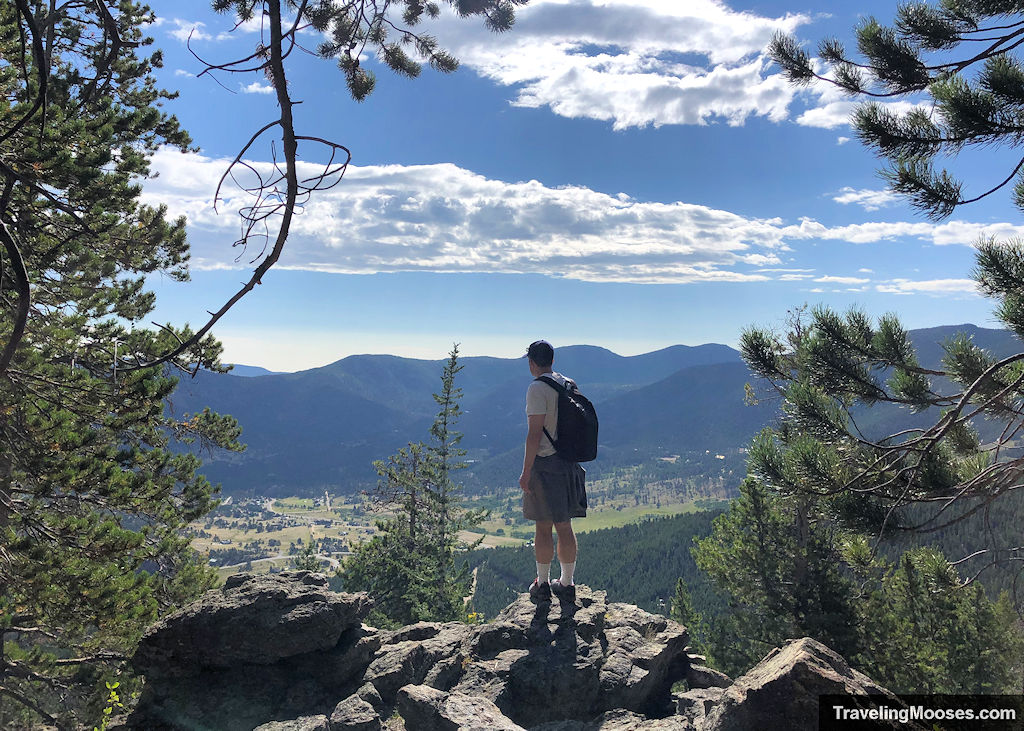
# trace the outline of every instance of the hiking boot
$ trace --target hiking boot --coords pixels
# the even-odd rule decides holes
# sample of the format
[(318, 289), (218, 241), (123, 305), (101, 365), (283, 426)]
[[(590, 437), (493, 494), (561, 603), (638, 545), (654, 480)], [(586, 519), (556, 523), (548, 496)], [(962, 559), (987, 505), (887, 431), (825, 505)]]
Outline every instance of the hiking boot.
[(574, 584), (564, 585), (557, 578), (550, 583), (550, 591), (561, 601), (569, 603), (574, 603), (576, 599), (576, 588)]
[(531, 601), (539, 603), (542, 602), (551, 602), (551, 589), (548, 582), (541, 583), (536, 578), (529, 588), (529, 592)]

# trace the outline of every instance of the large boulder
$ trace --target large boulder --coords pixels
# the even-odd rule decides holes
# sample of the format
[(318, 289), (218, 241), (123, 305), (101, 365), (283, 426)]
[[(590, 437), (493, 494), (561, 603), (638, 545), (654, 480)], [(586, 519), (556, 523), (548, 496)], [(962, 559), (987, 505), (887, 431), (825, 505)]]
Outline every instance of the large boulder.
[(241, 574), (229, 577), (222, 588), (209, 591), (197, 601), (157, 622), (146, 631), (132, 661), (136, 669), (148, 676), (193, 674), (196, 668), (229, 668), (242, 664), (271, 665), (284, 658), (334, 648), (345, 631), (359, 625), (372, 606), (366, 594), (341, 594), (330, 591), (324, 575), (302, 571), (260, 576)]
[(406, 685), (426, 684), (444, 690), (450, 689), (462, 674), (467, 655), (464, 646), (470, 643), (474, 628), (469, 625), (457, 622), (442, 624), (424, 622), (384, 634), (382, 644), (366, 671), (364, 681), (372, 685), (388, 706), (392, 705), (399, 689)]
[(248, 731), (267, 722), (310, 717), (329, 716), (340, 700), (355, 692), (362, 683), (361, 676), (381, 645), (380, 632), (359, 622), (372, 605), (364, 594), (339, 594), (329, 591), (323, 575), (298, 572), (256, 577), (245, 574), (230, 578), (223, 588), (212, 590), (191, 605), (161, 620), (147, 631), (133, 660), (135, 668), (146, 675), (147, 682), (140, 701), (127, 723), (131, 728), (158, 729), (216, 729), (220, 731)]
[(330, 719), (330, 731), (381, 731), (381, 720), (372, 704), (357, 694), (353, 694), (338, 704), (331, 715)]
[(819, 716), (819, 696), (828, 694), (859, 695), (867, 694), (887, 696), (897, 703), (896, 697), (863, 674), (851, 668), (842, 657), (821, 643), (810, 638), (802, 638), (774, 650), (756, 666), (723, 691), (720, 698), (707, 712), (698, 728), (702, 731), (744, 731), (761, 728), (774, 728), (781, 718), (792, 728), (817, 728)]

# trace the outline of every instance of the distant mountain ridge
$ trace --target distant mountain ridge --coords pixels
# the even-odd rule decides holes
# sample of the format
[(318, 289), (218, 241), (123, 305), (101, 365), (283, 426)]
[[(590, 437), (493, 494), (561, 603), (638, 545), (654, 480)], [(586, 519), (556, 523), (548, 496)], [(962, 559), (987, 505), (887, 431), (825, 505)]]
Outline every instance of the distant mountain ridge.
[[(385, 458), (409, 442), (424, 439), (437, 407), (431, 395), (438, 390), (443, 362), (386, 355), (354, 355), (315, 369), (283, 374), (216, 374), (202, 371), (193, 379), (183, 379), (168, 403), (173, 413), (196, 412), (206, 406), (239, 419), (248, 449), (242, 454), (204, 456), (203, 472), (228, 494), (251, 491), (275, 494), (310, 494), (325, 488), (340, 492), (358, 491), (375, 483), (372, 461)], [(735, 350), (719, 343), (696, 346), (675, 346), (636, 356), (621, 356), (601, 347), (580, 345), (557, 348), (554, 368), (575, 379), (596, 405), (601, 422), (599, 466), (630, 462), (644, 456), (742, 447), (776, 416), (777, 402), (767, 401), (754, 406), (744, 405), (744, 385), (755, 380)], [(521, 458), (524, 429), (524, 396), (530, 377), (524, 358), (465, 357), (456, 384), (463, 389), (463, 415), (459, 425), (474, 473), (485, 482), (507, 482)], [(935, 368), (942, 358), (939, 342), (963, 330), (998, 357), (1022, 347), (1012, 332), (963, 325), (912, 331), (922, 365)], [(883, 426), (901, 414), (880, 410), (870, 415)]]

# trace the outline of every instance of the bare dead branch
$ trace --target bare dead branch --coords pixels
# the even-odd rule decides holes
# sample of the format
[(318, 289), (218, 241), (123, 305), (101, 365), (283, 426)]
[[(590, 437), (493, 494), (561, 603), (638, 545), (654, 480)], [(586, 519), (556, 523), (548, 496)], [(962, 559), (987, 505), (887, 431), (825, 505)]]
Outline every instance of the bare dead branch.
[(0, 237), (8, 256), (17, 287), (19, 299), (13, 328), (9, 339), (0, 355), (0, 376), (6, 371), (12, 359), (16, 349), (23, 337), (28, 319), (31, 293), (27, 270), (19, 247), (13, 235), (4, 222), (0, 219)]

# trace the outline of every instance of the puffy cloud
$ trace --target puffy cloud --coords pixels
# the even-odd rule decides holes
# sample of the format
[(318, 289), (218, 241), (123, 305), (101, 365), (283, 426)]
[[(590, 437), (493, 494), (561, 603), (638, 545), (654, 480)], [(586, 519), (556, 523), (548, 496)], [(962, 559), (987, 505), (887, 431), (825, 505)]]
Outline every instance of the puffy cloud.
[(833, 201), (843, 204), (859, 204), (867, 211), (874, 211), (897, 202), (900, 198), (895, 194), (886, 190), (855, 189), (851, 187), (844, 187), (833, 197)]
[(177, 40), (183, 43), (188, 42), (190, 38), (197, 41), (202, 40), (208, 40), (212, 37), (203, 30), (205, 23), (199, 22), (192, 22), (185, 20), (176, 18), (171, 21), (174, 25), (174, 29), (168, 31), (168, 34)]
[[(787, 250), (777, 222), (744, 217), (730, 212), (692, 204), (637, 202), (624, 195), (614, 196), (580, 187), (548, 187), (536, 181), (510, 183), (486, 178), (448, 163), (439, 165), (350, 167), (342, 185), (316, 195), (293, 220), (290, 238), (279, 265), (287, 268), (354, 273), (404, 271), (540, 273), (594, 281), (662, 282), (719, 281), (767, 281), (772, 277), (756, 269), (781, 263), (780, 255)], [(145, 183), (145, 197), (151, 203), (165, 203), (172, 213), (189, 217), (194, 263), (198, 268), (245, 267), (262, 255), (257, 247), (232, 259), (225, 244), (235, 237), (239, 224), (234, 212), (251, 201), (236, 187), (220, 203), (221, 216), (213, 211), (211, 196), (227, 162), (162, 149), (153, 162), (160, 176)], [(318, 172), (313, 164), (302, 163), (299, 176), (306, 177)], [(264, 174), (271, 168), (265, 163), (250, 163)]]
[(936, 279), (915, 281), (899, 278), (875, 285), (875, 289), (880, 292), (894, 294), (908, 295), (922, 293), (936, 295), (963, 294), (979, 295), (977, 284), (973, 279)]
[(273, 94), (274, 91), (273, 87), (266, 83), (255, 81), (245, 86), (241, 87), (241, 92), (249, 94)]
[[(775, 17), (731, 9), (724, 0), (535, 0), (518, 9), (514, 32), (495, 35), (478, 22), (467, 22), (448, 10), (425, 26), (455, 54), (464, 66), (501, 85), (514, 88), (513, 105), (535, 108), (546, 107), (560, 116), (608, 121), (616, 128), (723, 122), (739, 126), (752, 116), (779, 122), (790, 118), (793, 99), (802, 98), (805, 107), (795, 120), (801, 125), (831, 128), (846, 125), (855, 104), (836, 87), (822, 83), (800, 91), (786, 81), (763, 51), (776, 32), (791, 34), (813, 20), (808, 14), (788, 13)], [(914, 106), (907, 102), (892, 102), (885, 105), (902, 112)]]
[(763, 116), (776, 121), (784, 120), (795, 92), (778, 73), (771, 73), (763, 50), (776, 31), (789, 33), (811, 19), (802, 13), (771, 17), (733, 10), (719, 0), (690, 0), (683, 2), (656, 0), (537, 0), (519, 9), (514, 33), (494, 35), (477, 23), (461, 21), (450, 11), (429, 26), (468, 68), (500, 84), (518, 88), (513, 105), (549, 108), (558, 115), (611, 121), (616, 129), (647, 125), (702, 124), (718, 119), (737, 126), (751, 116)]
[[(183, 43), (212, 40), (218, 42), (226, 40), (231, 37), (229, 32), (220, 32), (215, 36), (205, 31), (206, 24), (202, 22), (194, 22), (178, 18), (170, 19), (170, 23), (175, 27), (167, 32), (170, 36)], [(163, 19), (160, 19), (160, 25), (163, 25)]]

